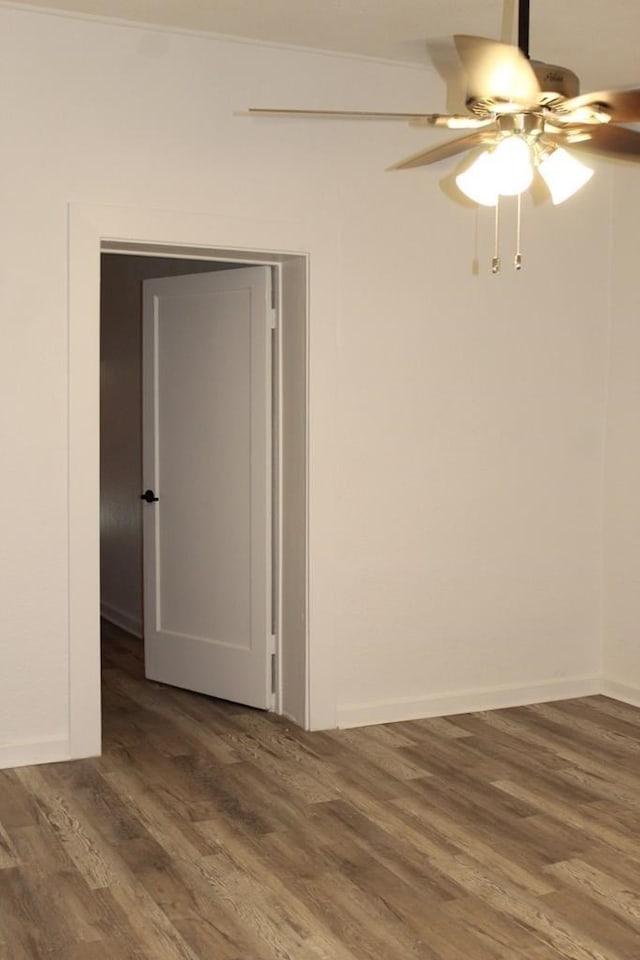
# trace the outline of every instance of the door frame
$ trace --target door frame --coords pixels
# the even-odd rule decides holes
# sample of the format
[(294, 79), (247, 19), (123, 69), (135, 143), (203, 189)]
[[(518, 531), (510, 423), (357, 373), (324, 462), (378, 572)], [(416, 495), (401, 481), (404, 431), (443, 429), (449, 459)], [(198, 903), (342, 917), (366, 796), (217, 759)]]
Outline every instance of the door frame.
[[(100, 257), (102, 252), (122, 252), (190, 259), (276, 264), (284, 277), (303, 265), (305, 278), (312, 257), (315, 271), (325, 274), (327, 292), (336, 287), (336, 245), (333, 230), (325, 224), (310, 228), (303, 224), (176, 212), (70, 204), (68, 221), (69, 485), (69, 754), (72, 759), (101, 753), (99, 531), (99, 372), (100, 350)], [(325, 634), (321, 652), (314, 659), (308, 613), (310, 608), (309, 550), (310, 531), (309, 460), (309, 287), (294, 284), (289, 325), (298, 341), (290, 352), (297, 367), (292, 376), (304, 409), (293, 412), (305, 436), (299, 453), (303, 458), (291, 472), (301, 475), (302, 488), (293, 499), (302, 505), (303, 517), (297, 517), (295, 563), (289, 564), (293, 585), (291, 622), (299, 625), (296, 636), (292, 636), (292, 672), (288, 675), (285, 655), (279, 658), (282, 672), (279, 711), (309, 730), (334, 726), (335, 697), (330, 680), (334, 670), (333, 652)], [(287, 606), (287, 562), (284, 556), (280, 603)], [(279, 493), (283, 505), (278, 523), (287, 526), (287, 499)], [(280, 398), (286, 421), (288, 401), (285, 388)], [(287, 352), (285, 320), (281, 347)], [(287, 610), (283, 609), (280, 623), (286, 622)], [(282, 541), (284, 555), (287, 538), (285, 530)], [(281, 475), (286, 483), (286, 467), (284, 463)]]

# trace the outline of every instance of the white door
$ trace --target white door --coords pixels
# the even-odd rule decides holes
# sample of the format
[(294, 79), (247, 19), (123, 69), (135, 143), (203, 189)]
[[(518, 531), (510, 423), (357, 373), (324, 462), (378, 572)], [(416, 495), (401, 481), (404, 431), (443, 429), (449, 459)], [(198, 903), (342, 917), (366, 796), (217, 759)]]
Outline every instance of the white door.
[(145, 281), (143, 308), (143, 461), (144, 559), (145, 672), (150, 679), (261, 708), (271, 707), (271, 530), (272, 330), (275, 314), (271, 305), (271, 268), (260, 266)]

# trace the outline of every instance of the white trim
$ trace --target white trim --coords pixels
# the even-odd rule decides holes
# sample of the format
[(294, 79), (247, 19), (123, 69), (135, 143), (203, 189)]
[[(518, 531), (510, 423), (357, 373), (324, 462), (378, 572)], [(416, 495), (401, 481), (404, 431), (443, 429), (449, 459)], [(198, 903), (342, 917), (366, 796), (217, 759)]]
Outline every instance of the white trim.
[(640, 688), (627, 685), (618, 681), (602, 678), (600, 686), (600, 693), (613, 699), (633, 706), (640, 707)]
[(5, 769), (23, 766), (64, 761), (71, 759), (69, 740), (49, 740), (51, 741), (17, 743), (0, 745), (0, 769)]
[[(436, 68), (428, 61), (406, 60), (360, 53), (352, 51), (318, 47), (220, 32), (211, 29), (159, 23), (146, 20), (138, 20), (95, 13), (90, 13), (40, 5), (36, 2), (17, 2), (10, 0), (0, 0), (0, 9), (6, 9), (21, 13), (26, 13), (101, 24), (114, 27), (135, 29), (181, 36), (210, 41), (263, 48), (286, 52), (306, 54), (342, 60), (358, 61), (396, 68), (406, 68), (437, 75)], [(416, 112), (423, 113), (423, 107), (417, 107)]]
[[(314, 692), (312, 688), (312, 671), (309, 663), (307, 666), (303, 724), (305, 730), (311, 730), (327, 728), (331, 729), (337, 726), (336, 695), (334, 686), (334, 695), (324, 720), (317, 718), (315, 701), (313, 712), (311, 704), (314, 699)], [(307, 330), (305, 380), (305, 400), (307, 415), (305, 439), (306, 446), (305, 455), (307, 467), (307, 500), (309, 499), (311, 450), (311, 325)], [(307, 510), (305, 530), (305, 557), (306, 565), (305, 588), (305, 607), (307, 622), (307, 629), (311, 634), (311, 605), (312, 601), (311, 582), (312, 559), (311, 554), (311, 532), (310, 511)], [(309, 317), (311, 313), (311, 272), (309, 263), (306, 278), (306, 312)], [(308, 652), (309, 660), (311, 655), (311, 643), (309, 643)], [(335, 637), (335, 631), (330, 635)], [(325, 641), (329, 638), (325, 634)]]
[(68, 231), (68, 461), (69, 520), (68, 539), (69, 585), (69, 748), (72, 758), (100, 755), (101, 750), (100, 610), (99, 451), (100, 271), (100, 232), (90, 209), (69, 206)]
[[(308, 255), (313, 263), (314, 284), (308, 312), (314, 315), (314, 342), (319, 368), (333, 369), (335, 361), (340, 261), (339, 233), (331, 223), (263, 220), (211, 214), (74, 204), (69, 204), (69, 387), (69, 749), (72, 758), (98, 755), (101, 748), (99, 628), (99, 378), (100, 258), (102, 244), (129, 243), (161, 247), (199, 249), (203, 259), (219, 259), (218, 251), (250, 257), (255, 249), (274, 262), (290, 256)], [(309, 726), (320, 729), (335, 727), (335, 674), (332, 632), (321, 622), (316, 629), (323, 643), (313, 644), (312, 627), (308, 625), (306, 654)], [(307, 515), (309, 538), (315, 540), (315, 575), (309, 604), (325, 611), (329, 605), (324, 594), (331, 569), (330, 530), (318, 519), (330, 512), (326, 487), (309, 476)], [(314, 420), (313, 437), (309, 425), (309, 459), (321, 463), (327, 460), (326, 446), (332, 442), (331, 411), (314, 412), (314, 384), (307, 384), (310, 398), (307, 416)]]
[(337, 726), (341, 729), (384, 723), (433, 717), (440, 717), (470, 712), (490, 710), (592, 695), (601, 692), (601, 683), (598, 677), (589, 676), (524, 686), (487, 688), (465, 691), (459, 693), (419, 698), (404, 698), (394, 701), (381, 701), (373, 703), (337, 706)]
[(281, 309), (283, 282), (282, 264), (275, 264), (271, 268), (272, 301), (275, 305), (272, 309), (273, 326), (271, 335), (272, 339), (271, 375), (272, 381), (272, 422), (271, 426), (272, 460), (271, 466), (272, 474), (272, 533), (271, 592), (272, 596), (271, 619), (276, 675), (276, 689), (273, 695), (273, 708), (279, 715), (283, 713), (282, 623), (283, 535), (283, 511), (282, 488), (283, 458), (282, 426), (283, 410), (282, 365), (282, 322)]
[(143, 625), (141, 616), (132, 616), (128, 613), (102, 600), (101, 605), (101, 617), (109, 622), (140, 639), (143, 639)]

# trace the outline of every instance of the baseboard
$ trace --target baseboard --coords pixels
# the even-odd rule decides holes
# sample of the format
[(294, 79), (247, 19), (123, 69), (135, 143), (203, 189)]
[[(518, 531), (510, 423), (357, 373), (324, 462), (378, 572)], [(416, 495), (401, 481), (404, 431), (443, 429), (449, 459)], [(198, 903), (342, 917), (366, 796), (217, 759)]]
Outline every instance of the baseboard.
[(12, 744), (0, 744), (0, 769), (4, 769), (23, 766), (64, 761), (70, 760), (70, 748), (68, 740), (52, 740), (41, 742), (31, 742)]
[(102, 600), (101, 605), (101, 617), (106, 620), (136, 637), (142, 639), (143, 635), (143, 625), (140, 617), (134, 617), (118, 608)]
[(640, 689), (617, 681), (603, 678), (600, 685), (600, 692), (606, 696), (633, 706), (640, 707)]
[(372, 703), (339, 706), (337, 710), (337, 726), (342, 729), (391, 722), (436, 717), (525, 705), (598, 694), (603, 689), (600, 677), (589, 676), (518, 687), (501, 687), (471, 690), (449, 695), (430, 696), (423, 698), (410, 698)]

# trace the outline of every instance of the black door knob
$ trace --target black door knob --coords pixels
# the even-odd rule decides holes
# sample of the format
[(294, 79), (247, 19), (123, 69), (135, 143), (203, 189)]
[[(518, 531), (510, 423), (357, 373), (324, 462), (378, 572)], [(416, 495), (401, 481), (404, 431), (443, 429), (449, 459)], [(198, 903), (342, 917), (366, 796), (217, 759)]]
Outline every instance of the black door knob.
[(153, 491), (149, 489), (147, 489), (144, 494), (141, 495), (140, 499), (144, 500), (148, 503), (157, 502), (160, 498), (156, 497)]

